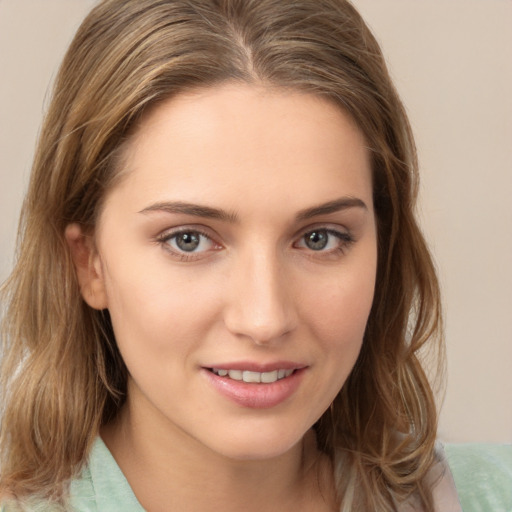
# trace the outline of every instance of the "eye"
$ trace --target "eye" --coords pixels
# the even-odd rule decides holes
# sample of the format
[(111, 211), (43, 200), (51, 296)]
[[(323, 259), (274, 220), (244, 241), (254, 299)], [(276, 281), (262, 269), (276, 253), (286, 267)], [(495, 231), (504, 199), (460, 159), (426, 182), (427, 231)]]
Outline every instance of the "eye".
[(317, 251), (325, 249), (329, 243), (329, 236), (333, 236), (328, 234), (325, 230), (320, 230), (307, 233), (304, 237), (304, 242), (306, 246), (310, 249)]
[(329, 252), (338, 250), (343, 251), (349, 244), (353, 242), (353, 238), (347, 233), (325, 228), (319, 228), (305, 233), (296, 244), (296, 247), (307, 249), (317, 252)]
[(167, 249), (180, 255), (194, 254), (206, 252), (218, 248), (218, 246), (208, 235), (196, 230), (181, 230), (176, 232), (166, 233), (159, 238), (159, 242), (165, 245)]
[(204, 244), (201, 238), (205, 238), (204, 236), (196, 232), (184, 232), (176, 235), (170, 239), (171, 245), (174, 243), (178, 249), (187, 252), (193, 252), (200, 248), (202, 243)]

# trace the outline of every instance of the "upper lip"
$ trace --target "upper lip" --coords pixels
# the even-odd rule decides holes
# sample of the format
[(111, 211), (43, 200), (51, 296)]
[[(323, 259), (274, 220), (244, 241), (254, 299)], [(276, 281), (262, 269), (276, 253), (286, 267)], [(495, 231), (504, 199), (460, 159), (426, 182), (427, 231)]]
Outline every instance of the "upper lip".
[(235, 361), (237, 362), (221, 363), (203, 366), (204, 368), (213, 369), (211, 368), (229, 370), (244, 370), (262, 373), (269, 372), (282, 369), (286, 370), (291, 369), (295, 370), (304, 368), (309, 365), (290, 361), (279, 361), (267, 363), (260, 363), (252, 361)]

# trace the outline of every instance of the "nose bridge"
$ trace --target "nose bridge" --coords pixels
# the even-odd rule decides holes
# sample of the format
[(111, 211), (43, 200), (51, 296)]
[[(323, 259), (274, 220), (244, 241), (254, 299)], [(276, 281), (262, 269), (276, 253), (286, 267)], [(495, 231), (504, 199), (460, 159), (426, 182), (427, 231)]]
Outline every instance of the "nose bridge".
[(290, 290), (291, 282), (286, 279), (286, 272), (277, 252), (271, 248), (264, 248), (260, 246), (255, 250), (248, 249), (239, 256), (231, 274), (231, 289), (230, 300), (225, 315), (225, 322), (228, 329), (234, 334), (251, 338), (256, 344), (265, 344), (278, 339), (293, 329), (295, 321), (295, 312), (292, 297)]

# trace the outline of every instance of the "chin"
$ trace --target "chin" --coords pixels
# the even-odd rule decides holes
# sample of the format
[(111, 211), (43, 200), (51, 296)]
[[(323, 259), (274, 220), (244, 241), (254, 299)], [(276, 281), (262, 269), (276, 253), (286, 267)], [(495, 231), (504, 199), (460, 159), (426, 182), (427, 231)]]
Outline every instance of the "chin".
[(247, 429), (225, 430), (222, 435), (217, 438), (215, 443), (209, 443), (212, 450), (229, 459), (240, 461), (251, 461), (266, 460), (280, 457), (288, 453), (301, 446), (304, 436), (310, 431), (310, 427), (306, 427), (302, 429), (296, 427), (290, 427), (283, 424), (279, 426), (271, 425), (262, 425), (258, 422), (254, 422)]

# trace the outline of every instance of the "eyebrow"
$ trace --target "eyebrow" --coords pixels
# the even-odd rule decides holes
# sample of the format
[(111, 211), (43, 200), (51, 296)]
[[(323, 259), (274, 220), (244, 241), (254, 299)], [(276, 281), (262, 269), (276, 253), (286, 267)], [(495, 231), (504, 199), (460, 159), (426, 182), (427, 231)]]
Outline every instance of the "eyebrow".
[[(177, 201), (173, 202), (159, 202), (151, 205), (138, 212), (143, 214), (153, 212), (163, 212), (173, 214), (182, 214), (205, 218), (209, 218), (231, 223), (236, 223), (239, 219), (236, 213), (227, 211), (220, 209), (198, 204)], [(297, 221), (307, 220), (316, 216), (325, 215), (352, 208), (361, 208), (368, 211), (368, 208), (361, 199), (353, 197), (344, 197), (309, 208), (299, 211), (296, 216)]]
[(184, 214), (194, 216), (219, 220), (227, 222), (234, 223), (238, 221), (237, 215), (220, 209), (191, 203), (177, 201), (175, 202), (159, 202), (149, 206), (140, 211), (139, 213), (160, 212), (164, 212), (174, 214)]
[(352, 208), (361, 208), (368, 211), (368, 207), (361, 199), (353, 197), (343, 197), (308, 209), (302, 210), (297, 214), (296, 219), (300, 221), (309, 219), (321, 215), (325, 215)]

